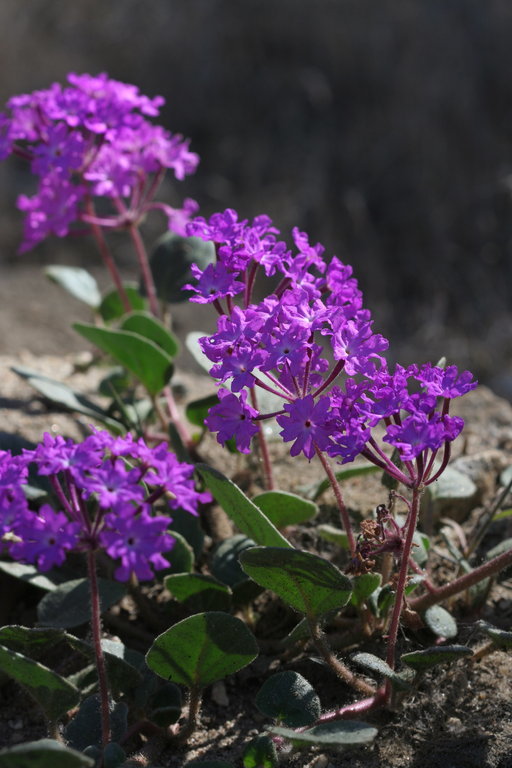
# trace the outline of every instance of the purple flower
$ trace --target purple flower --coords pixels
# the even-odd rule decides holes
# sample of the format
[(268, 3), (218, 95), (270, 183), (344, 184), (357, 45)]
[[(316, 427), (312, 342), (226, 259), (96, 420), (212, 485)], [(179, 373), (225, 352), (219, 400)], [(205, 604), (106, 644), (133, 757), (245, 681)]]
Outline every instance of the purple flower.
[(252, 421), (259, 413), (247, 403), (247, 393), (243, 390), (238, 398), (224, 389), (219, 389), (218, 395), (220, 402), (211, 408), (205, 421), (206, 426), (213, 432), (218, 432), (217, 441), (223, 445), (230, 439), (234, 438), (238, 450), (243, 453), (249, 453), (251, 439), (258, 431), (257, 425)]
[(132, 573), (140, 580), (147, 580), (153, 577), (152, 567), (158, 569), (169, 567), (169, 563), (161, 553), (171, 550), (175, 542), (174, 538), (167, 533), (167, 529), (171, 521), (168, 517), (152, 517), (147, 510), (143, 510), (136, 516), (132, 508), (120, 505), (105, 515), (105, 524), (108, 528), (100, 534), (100, 543), (110, 557), (121, 560), (120, 566), (115, 570), (114, 577), (121, 582), (129, 579)]
[(416, 376), (417, 380), (425, 386), (427, 392), (432, 395), (444, 397), (450, 399), (461, 396), (472, 390), (477, 386), (477, 382), (473, 378), (472, 374), (468, 371), (459, 374), (456, 366), (454, 365), (443, 368), (427, 363), (420, 368)]
[(194, 291), (199, 295), (191, 297), (191, 301), (202, 303), (209, 303), (227, 296), (233, 296), (244, 290), (244, 283), (235, 279), (235, 276), (221, 263), (210, 264), (202, 271), (194, 263), (191, 267), (191, 271), (197, 280), (197, 284), (187, 284), (183, 288)]
[(80, 525), (75, 522), (70, 522), (64, 512), (56, 512), (50, 505), (43, 505), (36, 515), (25, 515), (20, 524), (15, 526), (15, 535), (22, 540), (9, 544), (9, 553), (15, 559), (23, 562), (36, 564), (39, 569), (44, 572), (64, 562), (67, 552), (77, 547), (79, 540)]
[(84, 189), (54, 174), (45, 176), (40, 185), (39, 193), (31, 198), (24, 195), (19, 195), (17, 203), (18, 208), (26, 213), (24, 228), (24, 238), (19, 252), (25, 252), (52, 234), (62, 237), (68, 234), (71, 224), (78, 219), (78, 206), (84, 194)]
[(302, 452), (310, 460), (315, 454), (317, 446), (320, 450), (325, 450), (331, 444), (330, 399), (326, 396), (320, 397), (316, 403), (311, 395), (284, 405), (285, 414), (276, 416), (277, 423), (282, 427), (281, 435), (284, 441), (294, 441), (289, 453), (294, 456)]

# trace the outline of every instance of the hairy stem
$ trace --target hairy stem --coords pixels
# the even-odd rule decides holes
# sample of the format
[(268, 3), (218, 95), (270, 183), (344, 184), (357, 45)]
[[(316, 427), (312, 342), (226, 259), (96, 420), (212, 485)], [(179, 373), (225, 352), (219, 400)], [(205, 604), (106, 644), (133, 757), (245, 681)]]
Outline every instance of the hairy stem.
[(93, 641), (98, 678), (101, 709), (102, 742), (103, 748), (110, 742), (111, 738), (108, 679), (107, 676), (105, 660), (101, 644), (101, 616), (99, 592), (94, 551), (91, 550), (87, 552), (87, 564), (89, 583), (91, 602), (91, 621)]
[[(126, 313), (131, 310), (131, 305), (123, 285), (121, 277), (101, 229), (96, 223), (90, 221), (89, 226), (95, 240), (102, 259), (110, 274)], [(87, 212), (93, 217), (96, 215), (92, 201), (89, 197), (86, 203)]]
[(331, 670), (342, 680), (348, 685), (363, 694), (370, 695), (375, 694), (375, 689), (355, 675), (341, 662), (335, 657), (323, 636), (317, 621), (309, 617), (306, 617), (313, 642), (315, 647)]
[(160, 314), (155, 284), (153, 278), (145, 246), (141, 236), (137, 225), (133, 223), (129, 225), (128, 230), (134, 246), (136, 253), (142, 278), (146, 291), (151, 311), (154, 316), (158, 318)]
[(431, 606), (441, 602), (464, 591), (485, 579), (493, 576), (512, 564), (512, 548), (476, 568), (468, 573), (464, 574), (451, 582), (441, 587), (436, 588), (434, 592), (430, 592), (410, 601), (410, 608), (418, 612), (422, 612)]
[(387, 655), (386, 660), (389, 666), (394, 670), (395, 664), (395, 653), (401, 614), (403, 605), (404, 595), (414, 534), (417, 522), (421, 492), (418, 488), (414, 488), (407, 524), (407, 530), (402, 552), (400, 568), (388, 637)]
[[(270, 459), (267, 442), (264, 433), (261, 421), (256, 421), (258, 429), (258, 440), (263, 463), (264, 483), (266, 490), (273, 490), (275, 486), (274, 482), (272, 466)], [(257, 397), (256, 392), (254, 387), (250, 387), (250, 394), (252, 406), (257, 410), (258, 408)]]
[(356, 551), (356, 546), (355, 539), (350, 520), (342, 495), (341, 490), (337, 481), (334, 473), (328, 461), (325, 456), (315, 443), (315, 449), (328, 478), (336, 499), (342, 523), (348, 539), (351, 557), (354, 558)]

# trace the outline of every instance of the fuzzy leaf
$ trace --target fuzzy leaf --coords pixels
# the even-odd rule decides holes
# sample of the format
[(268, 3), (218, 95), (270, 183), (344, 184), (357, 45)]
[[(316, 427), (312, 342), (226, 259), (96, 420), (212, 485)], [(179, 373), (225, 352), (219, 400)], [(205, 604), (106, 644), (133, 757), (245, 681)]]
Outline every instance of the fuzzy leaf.
[(169, 561), (169, 568), (164, 569), (164, 574), (177, 573), (189, 573), (193, 570), (194, 560), (194, 553), (191, 546), (181, 534), (173, 530), (172, 535), (175, 540), (172, 550), (168, 553), (164, 553), (164, 557)]
[[(87, 579), (78, 579), (66, 582), (44, 596), (38, 605), (37, 609), (39, 625), (47, 627), (70, 628), (86, 623), (90, 620), (90, 606), (89, 587)], [(101, 605), (103, 611), (120, 600), (126, 593), (126, 586), (117, 582), (98, 578)]]
[(33, 658), (41, 652), (53, 647), (61, 640), (65, 639), (67, 636), (63, 629), (53, 628), (29, 628), (18, 625), (9, 625), (0, 628), (0, 643), (9, 649)]
[(441, 664), (454, 662), (461, 658), (473, 655), (473, 651), (469, 647), (458, 645), (453, 645), (449, 646), (437, 646), (426, 649), (401, 655), (401, 661), (419, 672)]
[[(106, 639), (102, 639), (101, 644), (103, 650), (110, 684), (115, 691), (125, 692), (136, 687), (142, 680), (142, 676), (138, 669), (133, 665), (130, 659), (130, 652), (123, 643)], [(67, 634), (66, 638), (70, 646), (85, 656), (89, 661), (94, 662), (95, 658), (94, 646), (83, 640)]]
[(377, 734), (377, 729), (363, 722), (355, 721), (334, 721), (332, 722), (322, 723), (300, 733), (288, 728), (274, 727), (268, 729), (270, 733), (286, 738), (295, 746), (316, 746), (342, 749), (368, 745), (374, 740)]
[(196, 264), (203, 270), (211, 263), (215, 263), (215, 249), (213, 243), (204, 241), (197, 237), (183, 237), (173, 232), (167, 232), (159, 238), (151, 253), (149, 261), (155, 284), (158, 298), (169, 303), (175, 303), (187, 301), (194, 293), (189, 290), (182, 290), (186, 284), (193, 283), (195, 279), (190, 268), (192, 264)]
[(51, 401), (102, 423), (114, 434), (122, 434), (125, 430), (121, 423), (107, 415), (105, 411), (80, 393), (75, 391), (65, 384), (23, 366), (12, 366), (11, 370), (25, 380), (46, 398)]
[(21, 654), (0, 645), (0, 669), (26, 688), (39, 704), (50, 721), (55, 721), (70, 709), (76, 706), (80, 698), (79, 690), (62, 677), (47, 667)]
[(349, 600), (351, 593), (351, 582), (336, 566), (326, 560), (311, 553), (297, 550), (272, 547), (255, 547), (240, 554), (240, 560), (243, 570), (258, 584), (273, 591), (290, 606), (310, 617), (318, 617), (329, 611), (341, 608)]
[[(338, 482), (343, 482), (352, 478), (374, 473), (380, 471), (378, 467), (369, 463), (364, 463), (340, 471), (335, 474), (335, 476)], [(317, 501), (323, 493), (329, 489), (330, 483), (328, 479), (326, 478), (312, 488), (308, 493), (308, 497), (315, 501)]]
[(434, 605), (427, 609), (423, 616), (425, 623), (432, 632), (439, 637), (450, 639), (456, 637), (458, 630), (455, 620), (447, 610), (438, 605)]
[(227, 586), (211, 576), (200, 574), (186, 573), (188, 574), (173, 574), (165, 578), (164, 583), (165, 587), (177, 600), (181, 602), (190, 610), (194, 612), (208, 611), (229, 611), (231, 606), (231, 590)]
[(216, 470), (205, 464), (198, 464), (197, 470), (217, 502), (242, 532), (259, 544), (269, 546), (291, 548), (290, 544), (264, 514), (233, 482)]
[(203, 429), (206, 427), (204, 423), (210, 409), (215, 405), (219, 403), (219, 399), (216, 393), (190, 402), (186, 406), (185, 412), (187, 418), (190, 423)]
[(156, 638), (146, 657), (147, 664), (154, 672), (167, 680), (193, 688), (202, 688), (235, 672), (252, 662), (258, 654), (258, 645), (253, 635), (241, 620), (225, 613), (217, 612), (208, 612), (194, 615), (179, 622)]
[[(103, 297), (99, 310), (102, 319), (107, 323), (123, 316), (127, 312), (117, 290), (113, 289)], [(131, 310), (146, 310), (146, 301), (141, 295), (135, 283), (127, 283), (123, 285)]]
[(390, 680), (394, 688), (398, 690), (410, 690), (410, 685), (382, 659), (370, 653), (356, 653), (351, 656), (352, 661), (365, 669), (375, 673), (385, 678)]
[(44, 574), (40, 573), (35, 566), (16, 562), (4, 561), (0, 561), (0, 571), (45, 591), (53, 591), (61, 583), (67, 579), (57, 570), (52, 570)]
[(317, 514), (318, 508), (316, 504), (295, 494), (282, 491), (268, 491), (257, 495), (253, 498), (253, 502), (267, 517), (277, 528), (281, 529), (291, 525), (296, 525), (311, 519)]
[(179, 344), (175, 336), (163, 323), (148, 312), (137, 311), (129, 314), (124, 317), (120, 327), (123, 330), (132, 332), (152, 341), (173, 359), (179, 352)]
[(335, 544), (344, 550), (349, 549), (348, 537), (345, 531), (330, 524), (321, 524), (316, 527), (316, 530), (320, 537), (324, 540)]
[(90, 342), (110, 355), (119, 363), (128, 369), (145, 387), (150, 395), (155, 395), (162, 391), (171, 378), (173, 370), (172, 358), (160, 347), (150, 340), (130, 331), (101, 328), (91, 324), (74, 323), (73, 328)]
[(351, 599), (351, 603), (356, 606), (360, 606), (380, 587), (382, 579), (381, 574), (369, 572), (354, 577), (352, 581), (353, 592)]
[(497, 647), (502, 648), (512, 648), (512, 632), (503, 630), (496, 627), (482, 620), (477, 622), (477, 626), (492, 640)]
[(0, 750), (0, 768), (93, 768), (94, 763), (93, 759), (56, 741), (49, 739), (42, 739), (32, 742), (28, 742)]
[(93, 308), (97, 308), (101, 302), (101, 295), (96, 280), (89, 272), (82, 268), (69, 266), (57, 265), (50, 265), (45, 268), (44, 273), (49, 279), (62, 287), (74, 297)]
[(160, 688), (151, 699), (151, 712), (149, 719), (161, 727), (166, 727), (178, 721), (181, 714), (182, 704), (181, 691), (174, 683), (167, 683)]
[(263, 684), (256, 696), (255, 701), (257, 707), (265, 715), (281, 722), (288, 727), (296, 728), (308, 725), (317, 720), (321, 712), (321, 705), (320, 700), (316, 692), (309, 682), (299, 673), (288, 670), (271, 676)]

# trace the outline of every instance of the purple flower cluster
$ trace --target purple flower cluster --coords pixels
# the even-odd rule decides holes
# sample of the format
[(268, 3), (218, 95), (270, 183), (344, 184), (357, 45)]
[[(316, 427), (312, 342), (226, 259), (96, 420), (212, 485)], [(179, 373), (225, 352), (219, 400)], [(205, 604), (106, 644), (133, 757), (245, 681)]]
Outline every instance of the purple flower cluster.
[[(463, 421), (448, 414), (449, 402), (477, 386), (469, 372), (459, 374), (455, 365), (444, 368), (428, 364), (390, 370), (383, 355), (389, 343), (382, 335), (373, 333), (371, 314), (363, 305), (363, 297), (350, 268), (335, 257), (324, 261), (322, 245), (310, 245), (307, 234), (293, 229), (294, 250), (276, 237), (279, 233), (267, 216), (259, 216), (251, 223), (239, 220), (236, 212), (229, 209), (206, 220), (199, 217), (188, 224), (187, 233), (214, 242), (218, 260), (203, 271), (196, 266), (193, 302), (212, 303), (219, 315), (216, 333), (201, 340), (201, 348), (213, 365), (210, 372), (222, 386), (219, 391), (220, 403), (211, 409), (206, 422), (222, 444), (234, 437), (239, 451), (248, 452), (259, 421), (271, 416), (277, 418), (283, 440), (291, 443), (291, 455), (302, 453), (310, 460), (319, 450), (348, 463), (361, 454), (392, 472), (408, 485), (433, 479), (435, 455), (461, 432)], [(259, 302), (251, 301), (257, 272), (262, 270), (277, 283), (271, 295)], [(255, 392), (265, 389), (280, 399), (281, 407), (269, 415), (257, 411)], [(383, 440), (397, 450), (406, 467), (402, 470), (392, 463), (373, 435), (378, 424), (385, 428)], [(247, 391), (253, 391), (249, 405)]]
[[(100, 548), (119, 563), (114, 575), (117, 580), (126, 581), (132, 573), (141, 580), (151, 579), (154, 569), (168, 567), (168, 562), (161, 554), (172, 549), (175, 540), (167, 531), (172, 518), (164, 515), (152, 515), (152, 504), (164, 496), (172, 510), (180, 508), (197, 515), (197, 503), (209, 500), (209, 494), (195, 492), (192, 466), (178, 461), (165, 444), (150, 449), (142, 439), (133, 440), (132, 436), (114, 437), (103, 431), (96, 431), (81, 443), (45, 434), (43, 441), (33, 451), (24, 451), (23, 456), (13, 456), (7, 451), (0, 452), (0, 529), (7, 552), (15, 560), (35, 564), (42, 572), (63, 563), (69, 551), (94, 551)], [(23, 492), (30, 466), (34, 464), (37, 474), (48, 477), (60, 507), (58, 511), (47, 503), (33, 511)]]
[(66, 88), (56, 82), (48, 89), (15, 96), (8, 101), (6, 113), (0, 113), (0, 160), (14, 153), (29, 160), (32, 172), (39, 178), (39, 187), (35, 196), (20, 195), (17, 206), (25, 213), (25, 230), (21, 250), (26, 251), (50, 235), (65, 236), (73, 223), (80, 221), (90, 223), (96, 221), (91, 201), (96, 197), (109, 198), (114, 214), (97, 221), (103, 226), (117, 227), (140, 220), (151, 207), (161, 208), (168, 215), (171, 228), (183, 231), (189, 216), (198, 210), (194, 201), (187, 200), (182, 211), (151, 201), (167, 168), (180, 180), (197, 169), (198, 156), (190, 151), (188, 141), (150, 122), (148, 118), (156, 117), (164, 101), (162, 97), (149, 98), (141, 94), (135, 86), (112, 80), (104, 73), (97, 76), (69, 74)]

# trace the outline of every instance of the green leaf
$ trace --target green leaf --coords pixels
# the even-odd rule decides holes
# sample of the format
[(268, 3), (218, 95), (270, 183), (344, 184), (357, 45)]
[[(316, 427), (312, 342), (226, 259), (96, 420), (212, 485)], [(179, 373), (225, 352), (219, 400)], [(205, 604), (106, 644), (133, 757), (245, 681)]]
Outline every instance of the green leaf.
[(381, 574), (368, 572), (354, 577), (352, 581), (352, 585), (353, 591), (351, 599), (351, 603), (355, 606), (360, 606), (380, 587), (382, 579)]
[[(172, 521), (171, 532), (174, 536), (177, 533), (181, 534), (193, 550), (195, 557), (198, 558), (203, 554), (205, 536), (199, 516), (191, 515), (187, 510), (179, 509), (172, 509)], [(173, 572), (179, 572), (174, 569)]]
[[(380, 468), (370, 463), (363, 463), (340, 471), (335, 474), (337, 481), (341, 483), (352, 478), (374, 473), (380, 471)], [(313, 501), (317, 501), (323, 493), (330, 488), (330, 481), (326, 478), (316, 485), (309, 491), (308, 495)]]
[(172, 683), (167, 683), (160, 688), (151, 699), (151, 712), (149, 717), (150, 721), (162, 727), (166, 727), (178, 721), (181, 714), (182, 702), (180, 689)]
[(459, 645), (452, 645), (448, 646), (437, 646), (426, 649), (405, 654), (401, 656), (401, 661), (418, 671), (422, 671), (440, 664), (449, 663), (459, 660), (461, 658), (473, 655), (473, 651), (468, 647)]
[(244, 768), (275, 768), (279, 765), (279, 760), (276, 747), (271, 738), (267, 735), (263, 734), (254, 738), (245, 746), (242, 757), (243, 764)]
[(502, 554), (512, 549), (512, 538), (507, 538), (492, 548), (487, 552), (485, 556), (487, 560), (489, 560)]
[(152, 341), (130, 331), (117, 330), (106, 328), (101, 328), (91, 324), (74, 323), (73, 328), (85, 338), (96, 346), (109, 354), (118, 362), (128, 369), (145, 387), (151, 395), (157, 395), (168, 383), (173, 373), (173, 363), (171, 357)]
[(194, 293), (189, 290), (182, 290), (186, 284), (193, 283), (195, 279), (190, 268), (192, 264), (196, 264), (203, 270), (211, 263), (216, 261), (214, 244), (195, 237), (183, 237), (173, 232), (166, 232), (157, 242), (151, 253), (149, 261), (155, 284), (158, 298), (169, 303), (175, 303), (187, 301)]
[(35, 566), (16, 562), (4, 561), (0, 561), (0, 571), (45, 591), (51, 591), (55, 590), (58, 584), (66, 580), (66, 577), (56, 570), (50, 571), (44, 574), (40, 573)]
[[(64, 733), (66, 739), (73, 748), (83, 751), (90, 746), (100, 747), (102, 743), (101, 705), (99, 695), (93, 695), (83, 701), (78, 712), (66, 727)], [(111, 733), (112, 740), (117, 742), (121, 741), (127, 730), (127, 718), (128, 708), (124, 702), (115, 702), (110, 700), (109, 704)]]
[(492, 518), (493, 522), (498, 521), (509, 518), (512, 514), (512, 508), (502, 510), (496, 513)]
[(164, 581), (165, 587), (177, 600), (181, 602), (192, 612), (211, 611), (229, 611), (231, 607), (231, 591), (227, 586), (211, 576), (200, 574), (185, 573), (187, 574), (174, 574), (166, 577)]
[(267, 517), (276, 527), (280, 529), (290, 525), (296, 525), (311, 519), (317, 514), (318, 508), (316, 504), (295, 494), (282, 491), (268, 491), (257, 495), (253, 498), (253, 502)]
[(49, 668), (0, 644), (0, 669), (26, 688), (39, 704), (50, 721), (55, 721), (69, 710), (78, 704), (80, 697), (78, 689)]
[[(102, 639), (101, 644), (104, 654), (110, 684), (115, 692), (125, 692), (136, 687), (142, 680), (142, 675), (130, 661), (130, 653), (124, 644), (120, 642), (106, 639)], [(91, 662), (95, 662), (95, 651), (92, 645), (81, 639), (68, 635), (67, 634), (66, 638), (70, 646), (82, 654)]]
[(316, 531), (323, 540), (328, 541), (335, 544), (341, 548), (347, 550), (349, 547), (348, 537), (345, 531), (330, 524), (321, 524), (316, 527)]
[(253, 661), (258, 654), (258, 646), (256, 640), (245, 624), (239, 619), (221, 612), (208, 612), (194, 615), (176, 624), (156, 638), (146, 657), (147, 664), (154, 672), (167, 680), (193, 688), (202, 688), (239, 670)]
[(11, 370), (25, 380), (46, 398), (51, 401), (102, 423), (114, 434), (121, 434), (125, 431), (122, 424), (108, 416), (106, 412), (83, 395), (61, 382), (52, 379), (37, 372), (23, 366), (12, 366)]
[(455, 620), (447, 610), (438, 605), (434, 605), (427, 609), (423, 616), (426, 625), (435, 635), (442, 638), (451, 639), (457, 636), (458, 630)]
[(263, 513), (233, 482), (216, 470), (205, 464), (198, 464), (197, 470), (217, 502), (242, 532), (259, 544), (278, 547), (291, 547), (288, 541), (281, 535), (277, 529)]
[[(38, 604), (37, 610), (39, 625), (47, 627), (70, 628), (86, 623), (90, 620), (90, 606), (89, 585), (87, 579), (76, 579), (64, 583), (51, 592), (48, 592)], [(98, 579), (101, 605), (103, 612), (120, 600), (126, 593), (126, 586), (117, 582), (102, 579)]]
[[(126, 314), (126, 310), (117, 290), (113, 289), (104, 296), (99, 307), (99, 312), (104, 322), (108, 323), (121, 317)], [(131, 310), (146, 310), (146, 302), (139, 292), (138, 287), (135, 283), (127, 283), (123, 285)]]
[(249, 548), (254, 546), (254, 541), (241, 533), (220, 542), (214, 551), (211, 563), (211, 572), (217, 579), (231, 588), (233, 602), (236, 606), (246, 604), (257, 596), (263, 589), (254, 583), (242, 570), (239, 563), (240, 553)]
[(194, 553), (191, 546), (181, 534), (176, 531), (171, 531), (172, 535), (175, 540), (174, 546), (170, 552), (164, 553), (164, 557), (169, 561), (169, 568), (164, 569), (164, 574), (177, 573), (189, 573), (193, 570), (194, 562)]
[(331, 721), (333, 722), (322, 723), (299, 733), (289, 728), (273, 727), (268, 729), (270, 733), (288, 739), (295, 746), (315, 746), (342, 749), (369, 745), (375, 738), (377, 734), (377, 729), (363, 722), (355, 721)]
[(33, 658), (46, 650), (55, 646), (60, 641), (66, 638), (67, 636), (64, 630), (55, 628), (29, 628), (18, 625), (9, 625), (0, 628), (0, 643), (9, 649)]
[(413, 545), (411, 554), (414, 561), (421, 567), (425, 565), (428, 559), (428, 550), (430, 546), (430, 542), (427, 536), (416, 530), (413, 536)]
[(94, 760), (77, 751), (70, 748), (59, 742), (49, 739), (43, 739), (32, 742), (28, 742), (0, 750), (0, 768), (93, 768)]
[(204, 429), (205, 425), (204, 423), (210, 409), (210, 408), (219, 403), (219, 399), (216, 393), (193, 401), (187, 404), (185, 411), (186, 416), (189, 422), (194, 425)]
[(361, 667), (377, 674), (391, 681), (394, 688), (398, 690), (410, 690), (410, 684), (397, 673), (382, 659), (370, 653), (356, 653), (351, 656), (352, 661)]
[(477, 627), (483, 631), (493, 642), (498, 648), (512, 648), (512, 632), (503, 630), (496, 627), (483, 620), (477, 621)]
[(318, 617), (327, 612), (343, 607), (350, 598), (352, 586), (350, 580), (332, 563), (314, 554), (297, 550), (272, 547), (255, 547), (240, 554), (240, 560), (243, 570), (258, 584), (273, 591), (290, 606), (310, 617)]
[(120, 745), (115, 742), (110, 742), (103, 748), (103, 755), (102, 768), (120, 768), (125, 762), (126, 758), (126, 754)]
[(273, 675), (265, 681), (256, 696), (255, 701), (257, 707), (263, 714), (281, 722), (285, 725), (294, 728), (309, 725), (318, 719), (321, 713), (321, 705), (320, 700), (316, 692), (309, 682), (299, 673), (292, 671), (286, 671)]
[(99, 307), (101, 300), (101, 295), (95, 278), (83, 268), (58, 265), (48, 265), (44, 271), (45, 275), (52, 281), (58, 284), (74, 297), (93, 308)]
[(162, 349), (173, 359), (179, 352), (179, 345), (178, 341), (174, 335), (163, 323), (148, 312), (138, 311), (125, 316), (122, 321), (120, 328), (126, 331), (130, 331), (150, 340)]

